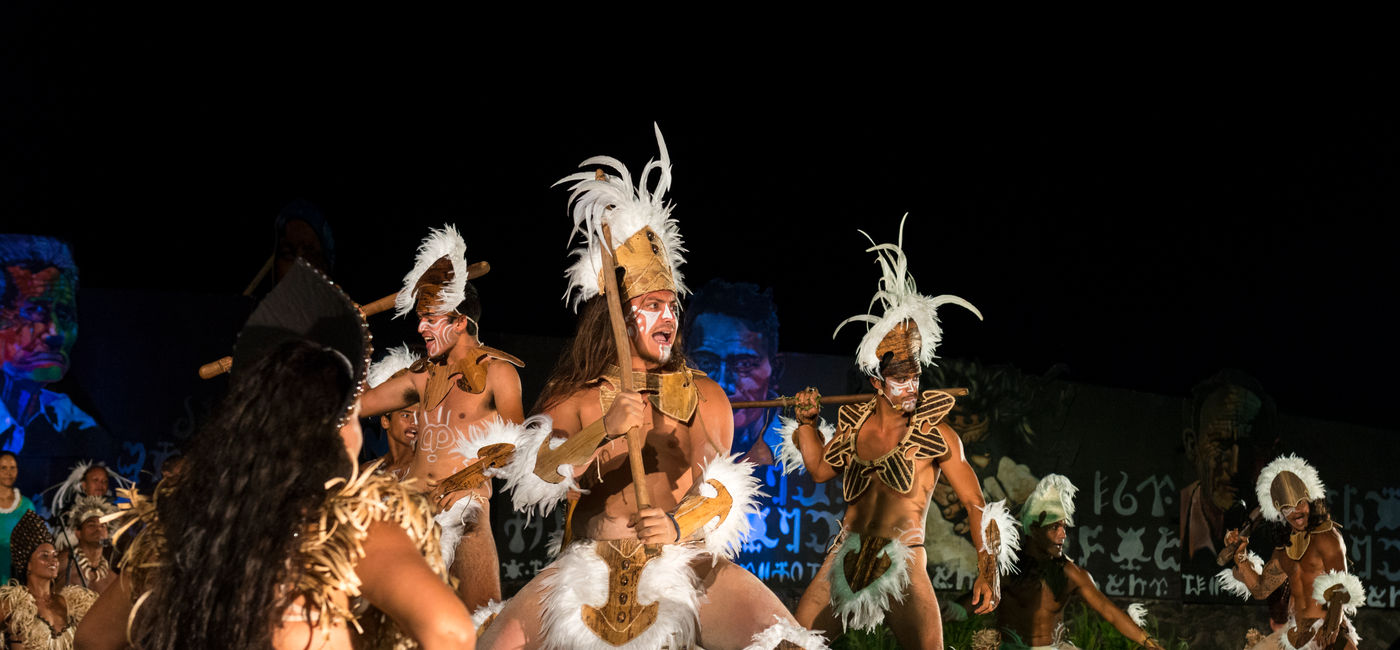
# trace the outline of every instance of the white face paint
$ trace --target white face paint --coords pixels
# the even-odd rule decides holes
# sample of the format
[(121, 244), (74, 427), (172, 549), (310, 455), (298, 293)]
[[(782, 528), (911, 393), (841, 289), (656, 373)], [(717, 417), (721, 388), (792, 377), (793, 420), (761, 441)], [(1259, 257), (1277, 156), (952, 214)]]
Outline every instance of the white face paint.
[(421, 316), (417, 331), (423, 336), (429, 357), (435, 357), (452, 348), (461, 335), (454, 326), (454, 321), (448, 314)]
[(906, 412), (911, 412), (916, 408), (919, 393), (920, 381), (916, 374), (905, 379), (886, 379), (884, 383), (884, 389), (887, 398), (891, 405)]
[(654, 291), (629, 301), (631, 320), (628, 327), (629, 332), (640, 355), (648, 364), (661, 365), (667, 363), (670, 359), (675, 341), (678, 306), (674, 292), (670, 291)]

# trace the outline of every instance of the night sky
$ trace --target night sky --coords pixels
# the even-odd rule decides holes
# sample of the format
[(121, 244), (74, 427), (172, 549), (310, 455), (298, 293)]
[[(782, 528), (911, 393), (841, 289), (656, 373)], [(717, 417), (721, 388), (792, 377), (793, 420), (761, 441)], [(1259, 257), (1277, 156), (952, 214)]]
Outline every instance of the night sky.
[(1254, 374), (1287, 413), (1393, 428), (1386, 405), (1398, 356), (1389, 337), (1394, 266), (1388, 226), (1400, 202), (1396, 120), (1386, 106), (1217, 93), (1214, 86), (1090, 83), (1087, 91), (975, 90), (915, 73), (873, 77), (858, 65), (817, 71), (777, 56), (741, 78), (719, 67), (660, 73), (632, 64), (645, 55), (567, 48), (549, 63), (526, 63), (525, 47), (489, 52), (434, 33), (335, 32), (304, 21), (252, 28), (195, 17), (149, 22), (124, 8), (69, 10), (9, 7), (1, 19), (0, 230), (58, 234), (74, 243), (85, 287), (237, 294), (272, 251), (271, 221), (283, 204), (300, 197), (319, 204), (334, 224), (338, 258), (335, 278), (364, 302), (396, 290), (427, 227), (455, 222), (466, 234), (469, 260), (487, 259), (494, 270), (477, 284), (485, 303), (484, 331), (567, 337), (574, 319), (561, 300), (569, 231), (565, 189), (549, 187), (592, 154), (615, 155), (635, 173), (656, 151), (651, 122), (660, 123), (673, 163), (672, 201), (690, 252), (684, 272), (693, 289), (715, 276), (776, 287), (786, 351), (852, 355), (860, 335), (830, 336), (838, 321), (864, 311), (879, 275), (858, 228), (889, 242), (907, 211), (906, 249), (923, 292), (959, 294), (983, 310), (985, 323), (949, 306), (941, 355), (1012, 364), (1035, 374), (1064, 363), (1067, 379), (1178, 396), (1223, 366)]

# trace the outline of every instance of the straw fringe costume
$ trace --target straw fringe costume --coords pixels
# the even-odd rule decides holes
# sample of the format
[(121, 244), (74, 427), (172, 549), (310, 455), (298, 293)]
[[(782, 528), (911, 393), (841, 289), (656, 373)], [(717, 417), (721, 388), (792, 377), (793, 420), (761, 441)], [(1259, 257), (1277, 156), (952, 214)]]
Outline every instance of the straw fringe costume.
[[(295, 584), (289, 587), (288, 598), (293, 604), (284, 611), (285, 620), (305, 620), (320, 626), (339, 621), (361, 630), (363, 646), (373, 648), (417, 647), (385, 615), (358, 602), (361, 582), (353, 567), (364, 555), (363, 545), (370, 526), (378, 522), (395, 524), (405, 532), (435, 572), (446, 581), (446, 570), (441, 559), (438, 527), (433, 523), (430, 504), (411, 484), (398, 481), (388, 474), (374, 471), (378, 462), (348, 479), (332, 479), (316, 530), (308, 531), (291, 563), (298, 567)], [(123, 493), (132, 502), (125, 514), (121, 532), (140, 529), (121, 566), (131, 578), (133, 600), (139, 604), (148, 591), (154, 572), (159, 571), (164, 553), (166, 533), (158, 520), (154, 502), (134, 492)], [(342, 592), (349, 598), (350, 608), (339, 606), (334, 595)]]

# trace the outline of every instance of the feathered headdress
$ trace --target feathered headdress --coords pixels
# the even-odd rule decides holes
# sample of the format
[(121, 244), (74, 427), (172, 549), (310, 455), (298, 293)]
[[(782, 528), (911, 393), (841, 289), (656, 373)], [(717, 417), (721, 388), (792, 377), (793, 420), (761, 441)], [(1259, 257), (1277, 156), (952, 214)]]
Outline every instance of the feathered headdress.
[(1256, 492), (1262, 516), (1271, 521), (1282, 522), (1283, 518), (1279, 508), (1295, 505), (1301, 499), (1314, 500), (1324, 498), (1326, 494), (1325, 487), (1315, 468), (1294, 453), (1276, 458), (1262, 469), (1256, 483)]
[(389, 349), (385, 357), (372, 364), (368, 370), (367, 383), (370, 388), (374, 388), (383, 383), (401, 371), (406, 369), (421, 358), (405, 344), (398, 347)]
[(445, 224), (443, 229), (430, 229), (430, 233), (421, 243), (417, 252), (414, 267), (404, 278), (402, 287), (395, 299), (395, 317), (401, 317), (413, 312), (421, 307), (431, 313), (436, 314), (454, 312), (465, 298), (465, 290), (468, 277), (465, 242), (453, 224)]
[(982, 314), (971, 304), (958, 296), (946, 295), (928, 297), (918, 293), (913, 277), (908, 272), (908, 262), (902, 247), (903, 226), (908, 213), (901, 219), (898, 243), (877, 244), (866, 232), (858, 231), (873, 244), (866, 252), (875, 252), (882, 272), (879, 288), (869, 305), (872, 309), (877, 302), (883, 303), (884, 313), (878, 317), (870, 313), (849, 318), (839, 324), (833, 337), (848, 323), (859, 321), (870, 323), (870, 327), (858, 347), (857, 362), (860, 370), (873, 377), (881, 376), (881, 357), (892, 355), (890, 362), (916, 361), (919, 366), (930, 365), (936, 357), (935, 350), (942, 337), (935, 310), (940, 306), (951, 303), (965, 308), (982, 320)]
[[(92, 496), (84, 494), (77, 498), (76, 502), (65, 518), (66, 529), (65, 534), (60, 535), (56, 543), (56, 548), (62, 550), (76, 543), (77, 529), (81, 527), (84, 521), (93, 517), (101, 517), (118, 511), (117, 506), (101, 496)], [(109, 533), (114, 531), (118, 523), (114, 520), (107, 523)]]
[(51, 512), (60, 513), (64, 512), (68, 505), (84, 495), (80, 486), (83, 479), (89, 470), (94, 467), (100, 467), (107, 472), (111, 488), (134, 488), (134, 482), (120, 475), (101, 462), (88, 460), (79, 463), (72, 468), (68, 477), (61, 483), (48, 489), (56, 490), (51, 503)]
[[(609, 177), (601, 168), (572, 174), (554, 183), (572, 183), (570, 199), (574, 228), (570, 235), (571, 242), (575, 233), (582, 233), (583, 246), (573, 250), (570, 256), (578, 258), (566, 272), (567, 285), (565, 297), (573, 307), (602, 293), (602, 262), (603, 224), (609, 225), (612, 239), (607, 245), (626, 272), (621, 282), (622, 300), (658, 290), (673, 290), (680, 296), (688, 293), (680, 270), (684, 249), (677, 221), (670, 216), (672, 205), (662, 199), (671, 184), (671, 162), (658, 125), (653, 124), (661, 157), (647, 162), (635, 187), (625, 166), (613, 157), (596, 156), (581, 162), (580, 167), (607, 166), (616, 172)], [(652, 172), (659, 172), (655, 188), (647, 190)]]
[(1047, 525), (1062, 520), (1068, 525), (1073, 525), (1073, 517), (1075, 509), (1074, 498), (1078, 490), (1066, 477), (1056, 474), (1049, 474), (1042, 478), (1022, 506), (1020, 517), (1022, 528), (1029, 531), (1031, 524)]

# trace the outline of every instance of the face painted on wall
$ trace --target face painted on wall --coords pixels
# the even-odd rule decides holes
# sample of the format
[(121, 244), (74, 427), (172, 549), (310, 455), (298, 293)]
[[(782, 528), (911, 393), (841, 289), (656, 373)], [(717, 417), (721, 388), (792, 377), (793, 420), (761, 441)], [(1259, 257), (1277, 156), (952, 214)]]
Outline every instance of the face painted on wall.
[[(690, 342), (689, 359), (712, 379), (718, 382), (731, 401), (751, 401), (767, 399), (774, 369), (769, 357), (768, 345), (762, 334), (753, 331), (741, 320), (725, 314), (705, 313), (695, 316), (690, 332), (694, 337)], [(735, 429), (741, 429), (764, 416), (763, 409), (742, 409), (734, 412)]]
[(676, 336), (679, 307), (674, 291), (662, 290), (644, 294), (628, 301), (628, 334), (633, 343), (634, 350), (649, 368), (666, 364), (670, 359)]
[(872, 385), (883, 394), (888, 403), (896, 409), (911, 414), (916, 408), (920, 391), (920, 378), (918, 374), (910, 373), (901, 373), (882, 378), (871, 378)]
[(71, 350), (77, 336), (76, 289), (74, 278), (54, 266), (32, 272), (24, 266), (14, 265), (3, 268), (13, 298), (0, 306), (0, 370), (13, 378), (43, 383), (55, 382), (62, 378), (68, 369)]
[(427, 349), (428, 358), (437, 357), (451, 350), (456, 344), (465, 329), (466, 322), (465, 318), (454, 314), (428, 314), (420, 312), (418, 331), (423, 338)]
[(1224, 511), (1230, 508), (1237, 499), (1239, 492), (1241, 444), (1248, 439), (1260, 407), (1260, 400), (1250, 392), (1238, 386), (1226, 386), (1209, 395), (1202, 404), (1193, 437), (1188, 434), (1191, 443), (1188, 448), (1192, 455), (1203, 493), (1217, 510)]

